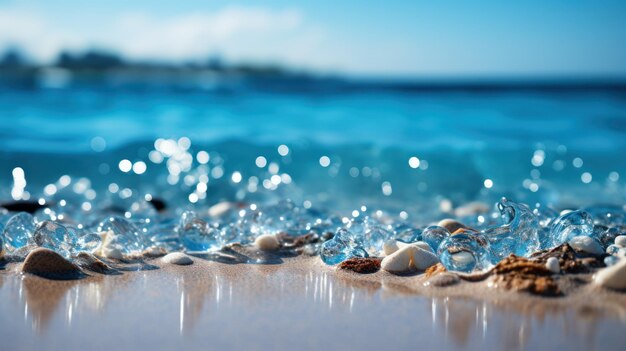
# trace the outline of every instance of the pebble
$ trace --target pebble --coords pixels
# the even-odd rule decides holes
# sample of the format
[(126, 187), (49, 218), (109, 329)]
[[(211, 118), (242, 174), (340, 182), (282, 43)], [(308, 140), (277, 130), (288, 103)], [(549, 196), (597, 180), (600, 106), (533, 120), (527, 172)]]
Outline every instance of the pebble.
[(419, 249), (414, 246), (409, 245), (405, 247), (398, 250), (390, 255), (383, 258), (380, 268), (388, 272), (397, 273), (406, 272), (412, 269), (412, 263), (414, 252)]
[(264, 234), (262, 235), (261, 235), (256, 238), (254, 243), (257, 248), (264, 251), (274, 251), (280, 248), (280, 243), (276, 235), (272, 234)]
[(387, 256), (392, 254), (402, 248), (409, 246), (413, 246), (418, 248), (424, 250), (432, 252), (432, 248), (427, 243), (423, 241), (419, 241), (411, 243), (407, 243), (394, 240), (396, 239), (390, 239), (383, 244), (383, 253)]
[(167, 254), (167, 252), (164, 247), (156, 246), (152, 246), (145, 250), (144, 250), (143, 254), (149, 257), (159, 257), (163, 256)]
[(556, 257), (549, 257), (546, 262), (546, 268), (553, 273), (557, 274), (560, 272), (560, 268), (559, 261)]
[(51, 250), (44, 248), (38, 248), (31, 251), (27, 256), (21, 268), (22, 272), (42, 275), (51, 274), (80, 274), (81, 272), (78, 266), (69, 261), (59, 254)]
[(576, 236), (569, 241), (569, 245), (575, 250), (595, 255), (601, 255), (604, 253), (604, 249), (602, 247), (597, 241), (590, 237), (586, 236)]
[(460, 278), (455, 274), (447, 272), (445, 272), (436, 275), (427, 280), (424, 284), (426, 286), (430, 286), (441, 287), (450, 286), (456, 284), (460, 282)]
[(445, 228), (448, 232), (453, 233), (458, 230), (461, 229), (471, 229), (462, 223), (453, 219), (448, 218), (440, 221), (436, 224), (437, 226)]
[(123, 259), (123, 253), (117, 248), (104, 247), (98, 252), (101, 257), (120, 260)]
[(412, 262), (413, 266), (419, 270), (425, 270), (430, 267), (438, 263), (439, 263), (439, 259), (435, 254), (428, 250), (425, 250), (421, 248), (417, 247), (413, 252), (412, 257)]
[(626, 289), (626, 259), (621, 259), (613, 265), (603, 269), (601, 269), (595, 274), (594, 278), (594, 283), (603, 287), (612, 289), (621, 290)]
[(614, 244), (619, 246), (623, 248), (626, 248), (626, 235), (617, 235), (619, 236), (615, 237)]
[(167, 254), (163, 258), (162, 256), (162, 261), (166, 263), (174, 264), (179, 265), (190, 265), (194, 262), (193, 261), (189, 256), (181, 252), (175, 252)]
[(386, 256), (388, 256), (399, 250), (398, 242), (394, 239), (386, 240), (383, 244), (383, 251)]

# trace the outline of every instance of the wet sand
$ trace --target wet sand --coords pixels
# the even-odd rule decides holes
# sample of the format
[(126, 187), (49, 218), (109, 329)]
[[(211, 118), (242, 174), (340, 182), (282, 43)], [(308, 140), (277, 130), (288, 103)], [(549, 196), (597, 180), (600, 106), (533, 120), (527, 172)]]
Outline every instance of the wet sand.
[(222, 349), (400, 349), (405, 347), (449, 350), (456, 349), (528, 349), (564, 347), (570, 350), (621, 349), (626, 339), (626, 294), (599, 289), (584, 283), (590, 279), (589, 275), (578, 275), (565, 285), (566, 296), (556, 298), (535, 297), (524, 293), (512, 293), (489, 287), (487, 282), (465, 283), (445, 288), (425, 287), (423, 275), (397, 276), (382, 271), (364, 275), (336, 270), (321, 263), (318, 257), (283, 257), (261, 264), (219, 262), (196, 257), (192, 266), (178, 266), (161, 263), (158, 259), (148, 261), (149, 265), (129, 265), (117, 275), (93, 274), (85, 279), (60, 281), (17, 272), (20, 264), (9, 264), (0, 271), (0, 344), (3, 350), (47, 350)]

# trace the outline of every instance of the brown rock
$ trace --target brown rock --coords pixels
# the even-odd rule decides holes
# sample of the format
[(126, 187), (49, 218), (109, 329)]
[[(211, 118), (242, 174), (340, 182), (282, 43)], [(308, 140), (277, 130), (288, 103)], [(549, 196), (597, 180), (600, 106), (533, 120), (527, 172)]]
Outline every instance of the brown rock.
[(580, 259), (574, 249), (569, 244), (565, 243), (561, 245), (551, 249), (537, 252), (532, 254), (531, 257), (534, 261), (545, 264), (548, 258), (553, 257), (557, 258), (559, 261), (559, 265), (564, 273), (587, 273), (591, 271), (590, 267), (603, 267), (604, 265), (600, 259), (596, 257), (592, 257)]
[(349, 270), (354, 272), (363, 274), (374, 273), (380, 270), (381, 262), (381, 258), (351, 258), (345, 261), (344, 261), (338, 265), (338, 269)]
[(21, 268), (22, 272), (45, 276), (63, 278), (65, 277), (70, 278), (81, 275), (80, 268), (57, 253), (51, 250), (44, 248), (37, 248), (30, 252), (26, 258)]
[(524, 258), (510, 255), (497, 264), (492, 271), (494, 285), (509, 290), (522, 291), (526, 291), (532, 294), (548, 296), (557, 296), (562, 294), (555, 280), (551, 277), (552, 273), (547, 269), (544, 263), (537, 262)]

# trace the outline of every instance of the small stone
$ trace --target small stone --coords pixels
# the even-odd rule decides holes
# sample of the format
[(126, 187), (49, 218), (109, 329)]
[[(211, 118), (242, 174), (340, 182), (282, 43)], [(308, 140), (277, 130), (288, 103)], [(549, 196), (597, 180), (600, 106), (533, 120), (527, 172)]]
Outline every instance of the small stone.
[(626, 235), (619, 235), (615, 238), (614, 243), (614, 244), (619, 246), (623, 248), (626, 248)]
[(100, 250), (99, 249), (98, 255), (105, 258), (120, 260), (124, 258), (124, 256), (122, 252), (117, 248), (105, 247)]
[(36, 248), (29, 253), (24, 262), (21, 268), (22, 272), (46, 276), (51, 275), (67, 274), (72, 275), (80, 275), (81, 273), (80, 268), (59, 254), (47, 248)]
[(458, 230), (461, 229), (471, 229), (462, 223), (453, 219), (448, 218), (442, 220), (437, 223), (437, 226), (445, 228), (448, 232), (453, 233)]
[(383, 245), (383, 251), (386, 256), (390, 255), (399, 250), (398, 242), (394, 239), (390, 239), (390, 240), (385, 241)]
[(272, 234), (264, 234), (262, 235), (261, 235), (256, 238), (254, 243), (257, 248), (264, 251), (274, 251), (279, 249), (280, 247), (280, 243), (277, 238), (276, 235)]
[(420, 248), (416, 248), (416, 250), (413, 250), (412, 257), (412, 265), (419, 270), (425, 270), (432, 266), (438, 264), (439, 260), (435, 254), (430, 251)]
[(362, 258), (354, 257), (356, 258), (351, 258), (344, 261), (338, 265), (339, 269), (347, 270), (363, 274), (376, 273), (381, 267), (381, 259), (377, 258)]
[(148, 257), (161, 257), (167, 254), (167, 250), (165, 248), (158, 246), (151, 246), (143, 252), (144, 255)]
[(600, 255), (604, 254), (604, 250), (600, 244), (594, 239), (588, 236), (576, 236), (569, 241), (569, 245), (575, 250), (594, 255)]
[(603, 269), (601, 269), (595, 274), (594, 279), (595, 284), (608, 288), (618, 290), (626, 290), (626, 259), (621, 259), (613, 265)]
[(381, 269), (389, 272), (396, 273), (400, 273), (409, 271), (412, 267), (412, 263), (413, 257), (414, 252), (418, 250), (415, 246), (407, 246), (403, 248), (384, 258), (381, 263)]
[(401, 247), (404, 247), (404, 245), (411, 245), (426, 251), (433, 252), (432, 249), (429, 244), (423, 241), (415, 241), (417, 242), (409, 243), (401, 243), (397, 244)]
[(162, 261), (167, 263), (179, 265), (190, 265), (194, 262), (193, 261), (189, 256), (181, 252), (174, 252), (163, 256)]
[(546, 268), (553, 273), (558, 274), (560, 271), (559, 260), (555, 257), (551, 257), (547, 259), (546, 264)]
[(396, 241), (395, 239), (391, 239), (386, 241), (383, 245), (383, 251), (386, 256), (391, 254), (402, 248), (409, 246), (414, 246), (421, 249), (432, 252), (432, 248), (426, 242), (422, 241), (418, 241), (410, 243), (406, 243), (401, 241)]
[(454, 285), (459, 283), (460, 279), (456, 274), (448, 272), (444, 272), (433, 276), (424, 283), (424, 286), (429, 286), (442, 287)]

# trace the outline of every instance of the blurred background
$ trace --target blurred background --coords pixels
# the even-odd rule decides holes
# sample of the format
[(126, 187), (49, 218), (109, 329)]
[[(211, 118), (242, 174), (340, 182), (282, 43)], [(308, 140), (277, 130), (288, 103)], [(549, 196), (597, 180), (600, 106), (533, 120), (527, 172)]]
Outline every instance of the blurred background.
[(93, 202), (105, 196), (152, 193), (183, 206), (207, 206), (221, 200), (268, 200), (289, 197), (300, 203), (343, 210), (367, 204), (419, 214), (434, 208), (448, 210), (473, 200), (492, 201), (502, 196), (559, 207), (625, 203), (626, 104), (626, 4), (622, 1), (528, 1), (516, 4), (485, 1), (369, 1), (366, 6), (358, 1), (221, 1), (193, 0), (169, 2), (109, 0), (98, 4), (74, 0), (0, 0), (0, 200), (7, 201), (54, 198), (66, 186)]

